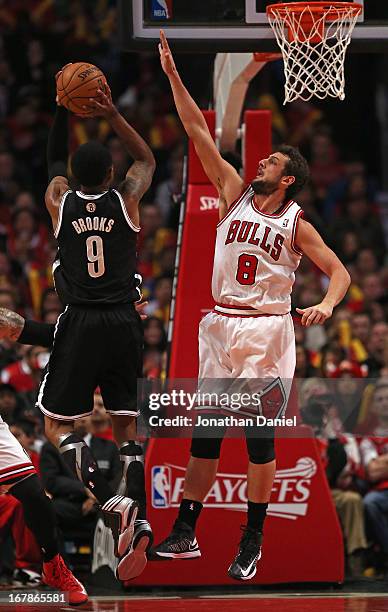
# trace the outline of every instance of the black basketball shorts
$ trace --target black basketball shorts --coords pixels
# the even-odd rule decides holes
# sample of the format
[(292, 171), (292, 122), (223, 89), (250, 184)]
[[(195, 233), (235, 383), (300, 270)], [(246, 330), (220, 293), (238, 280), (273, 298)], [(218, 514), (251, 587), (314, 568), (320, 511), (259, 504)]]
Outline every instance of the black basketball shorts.
[(62, 420), (71, 420), (91, 415), (93, 408), (93, 397), (96, 387), (100, 388), (106, 410), (113, 415), (138, 415), (137, 398), (137, 381), (142, 375), (143, 330), (141, 320), (134, 306), (130, 304), (112, 306), (95, 307), (69, 305), (59, 317), (56, 325), (52, 352), (41, 382), (36, 405), (46, 416)]

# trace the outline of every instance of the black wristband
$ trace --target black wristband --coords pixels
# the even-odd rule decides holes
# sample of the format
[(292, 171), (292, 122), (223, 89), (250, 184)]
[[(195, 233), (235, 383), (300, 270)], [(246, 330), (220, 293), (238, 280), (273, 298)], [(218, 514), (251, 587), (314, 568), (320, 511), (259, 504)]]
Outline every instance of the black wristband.
[(25, 320), (24, 327), (17, 341), (22, 344), (35, 345), (51, 348), (53, 343), (55, 326), (54, 324), (43, 323), (30, 320)]

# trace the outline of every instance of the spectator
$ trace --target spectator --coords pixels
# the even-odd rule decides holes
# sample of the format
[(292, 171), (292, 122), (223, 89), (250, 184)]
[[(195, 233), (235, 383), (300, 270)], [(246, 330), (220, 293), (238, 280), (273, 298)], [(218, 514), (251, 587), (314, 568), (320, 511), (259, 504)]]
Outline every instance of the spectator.
[(383, 555), (384, 571), (388, 572), (388, 384), (381, 384), (376, 387), (373, 398), (373, 410), (377, 417), (377, 424), (371, 435), (364, 437), (360, 444), (362, 458), (366, 473), (371, 489), (364, 498), (364, 503), (368, 526), (374, 541), (380, 545)]
[(38, 474), (40, 474), (40, 462), (39, 453), (34, 450), (34, 446), (36, 438), (35, 424), (26, 419), (20, 419), (12, 422), (10, 426), (10, 431), (20, 443), (27, 452)]
[(169, 316), (172, 291), (172, 278), (169, 274), (158, 278), (155, 282), (155, 286), (154, 291), (155, 299), (151, 300), (145, 310), (146, 314), (152, 316), (152, 315), (162, 320), (166, 328), (169, 320)]
[(384, 321), (379, 323), (375, 323), (372, 328), (368, 345), (368, 352), (369, 356), (364, 362), (368, 369), (368, 376), (371, 378), (378, 377), (384, 365), (384, 353), (385, 347), (388, 337), (388, 324)]
[(370, 316), (367, 311), (359, 311), (361, 312), (354, 313), (351, 318), (351, 333), (352, 337), (350, 345), (351, 356), (358, 362), (364, 362), (368, 356), (367, 348), (369, 341), (372, 325)]
[(179, 211), (182, 191), (183, 169), (183, 150), (182, 146), (177, 146), (172, 153), (169, 162), (169, 178), (163, 182), (160, 183), (156, 191), (155, 201), (161, 212), (164, 225), (177, 228), (179, 219)]
[(339, 417), (343, 426), (343, 431), (353, 432), (357, 423), (365, 384), (364, 378), (367, 374), (366, 368), (362, 369), (358, 363), (345, 360), (340, 362), (339, 366), (330, 375), (333, 380), (332, 392), (334, 393)]
[(307, 378), (312, 377), (317, 375), (317, 370), (312, 366), (310, 362), (310, 358), (308, 350), (301, 344), (296, 344), (296, 359), (295, 378)]
[(18, 416), (21, 412), (24, 406), (24, 403), (18, 395), (15, 389), (11, 384), (0, 384), (0, 415), (3, 420), (8, 424), (12, 423)]
[(159, 318), (153, 316), (144, 321), (144, 358), (143, 369), (144, 377), (149, 378), (158, 378), (161, 374), (163, 366), (163, 354), (167, 346), (167, 338), (163, 323)]
[(41, 379), (41, 373), (47, 362), (47, 349), (42, 347), (32, 346), (34, 347), (24, 347), (24, 355), (22, 359), (3, 369), (1, 373), (1, 382), (10, 384), (15, 388), (17, 392), (27, 392), (36, 391)]
[(58, 295), (53, 287), (49, 287), (43, 292), (41, 300), (41, 318), (44, 319), (46, 312), (51, 311), (55, 311), (61, 313), (63, 310), (63, 306), (59, 299)]
[(106, 412), (101, 394), (100, 393), (98, 388), (94, 394), (94, 402), (92, 415), (90, 416), (91, 428), (91, 433), (93, 437), (99, 437), (104, 438), (108, 440), (113, 440), (112, 422), (111, 421), (110, 415)]
[(325, 199), (327, 191), (330, 184), (339, 179), (342, 175), (344, 170), (342, 165), (339, 161), (339, 156), (338, 151), (333, 143), (328, 130), (322, 128), (314, 133), (311, 140), (311, 149), (310, 172), (312, 181), (317, 191), (317, 194), (320, 199)]
[(362, 574), (363, 566), (363, 554), (367, 546), (364, 525), (364, 511), (362, 497), (356, 489), (357, 478), (362, 475), (361, 466), (361, 457), (356, 440), (352, 435), (336, 431), (336, 417), (333, 418), (332, 407), (335, 413), (335, 404), (331, 404), (320, 397), (313, 397), (307, 403), (302, 413), (303, 422), (310, 425), (315, 433), (320, 455), (326, 474), (335, 506), (340, 520), (344, 538), (350, 574), (354, 576)]
[(368, 274), (372, 274), (378, 272), (378, 263), (377, 258), (372, 248), (363, 248), (357, 253), (356, 264), (356, 271), (360, 278)]
[(342, 244), (344, 235), (349, 232), (354, 232), (357, 236), (362, 247), (373, 248), (374, 252), (380, 264), (385, 253), (385, 241), (380, 219), (378, 215), (371, 210), (371, 206), (367, 199), (358, 197), (347, 201), (343, 214), (330, 226), (329, 231), (332, 238), (331, 243), (335, 251), (340, 254), (342, 253)]

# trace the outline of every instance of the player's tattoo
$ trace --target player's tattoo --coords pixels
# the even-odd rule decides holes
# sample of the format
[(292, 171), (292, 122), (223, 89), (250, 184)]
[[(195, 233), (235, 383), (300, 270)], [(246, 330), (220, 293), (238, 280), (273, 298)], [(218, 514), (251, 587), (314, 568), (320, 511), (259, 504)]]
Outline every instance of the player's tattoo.
[(16, 342), (20, 336), (25, 324), (25, 319), (17, 313), (10, 310), (6, 308), (0, 308), (0, 337), (6, 337), (11, 340)]
[(122, 195), (132, 196), (134, 199), (140, 200), (144, 194), (149, 188), (151, 184), (154, 170), (152, 166), (145, 162), (140, 162), (138, 161), (133, 164), (128, 175), (121, 184), (119, 190)]

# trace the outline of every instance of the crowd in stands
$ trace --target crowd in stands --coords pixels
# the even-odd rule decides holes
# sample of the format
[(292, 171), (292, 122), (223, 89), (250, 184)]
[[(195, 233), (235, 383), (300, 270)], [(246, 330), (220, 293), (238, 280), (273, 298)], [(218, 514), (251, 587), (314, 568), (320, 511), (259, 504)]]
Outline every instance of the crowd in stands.
[[(0, 2), (0, 246), (0, 305), (41, 321), (53, 323), (63, 309), (53, 287), (51, 268), (57, 249), (43, 201), (47, 180), (45, 149), (50, 122), (54, 112), (55, 88), (53, 74), (70, 59), (64, 50), (72, 48), (72, 59), (92, 61), (107, 73), (113, 94), (122, 113), (152, 147), (157, 161), (156, 177), (142, 204), (138, 270), (143, 278), (143, 296), (148, 302), (145, 325), (144, 377), (155, 378), (165, 375), (167, 336), (183, 178), (184, 135), (156, 56), (144, 54), (121, 58), (115, 45), (115, 2), (111, 0), (61, 2), (53, 0), (15, 0), (11, 3)], [(350, 572), (362, 571), (366, 564), (364, 551), (375, 548), (382, 558), (373, 557), (373, 565), (388, 572), (388, 311), (387, 300), (388, 270), (384, 230), (378, 200), (378, 177), (370, 176), (361, 150), (350, 160), (343, 159), (323, 110), (306, 103), (294, 103), (283, 113), (270, 94), (260, 96), (258, 107), (273, 110), (274, 141), (298, 145), (307, 156), (311, 170), (311, 180), (297, 198), (306, 216), (346, 265), (353, 279), (346, 298), (325, 326), (302, 327), (295, 315), (297, 365), (296, 374), (302, 418), (315, 429), (320, 452), (344, 532)], [(24, 347), (4, 339), (0, 344), (0, 414), (37, 464), (47, 492), (53, 498), (60, 526), (65, 530), (83, 519), (87, 528), (95, 524), (96, 508), (94, 497), (68, 472), (55, 449), (43, 439), (42, 418), (34, 403), (42, 371), (48, 359), (47, 348)], [(100, 466), (112, 481), (119, 472), (117, 450), (111, 440), (109, 419), (97, 393), (94, 416), (76, 424), (91, 445)], [(71, 118), (71, 149), (93, 137), (107, 145), (113, 157), (116, 184), (121, 181), (131, 161), (103, 120)], [(307, 258), (303, 258), (296, 277), (292, 304), (302, 308), (322, 301), (328, 280)], [(5, 541), (20, 519), (17, 503), (3, 509), (5, 496), (0, 496), (0, 541)], [(24, 551), (18, 543), (15, 552), (15, 570), (36, 566), (36, 551), (26, 537)], [(3, 557), (0, 561), (0, 575), (6, 566)]]

